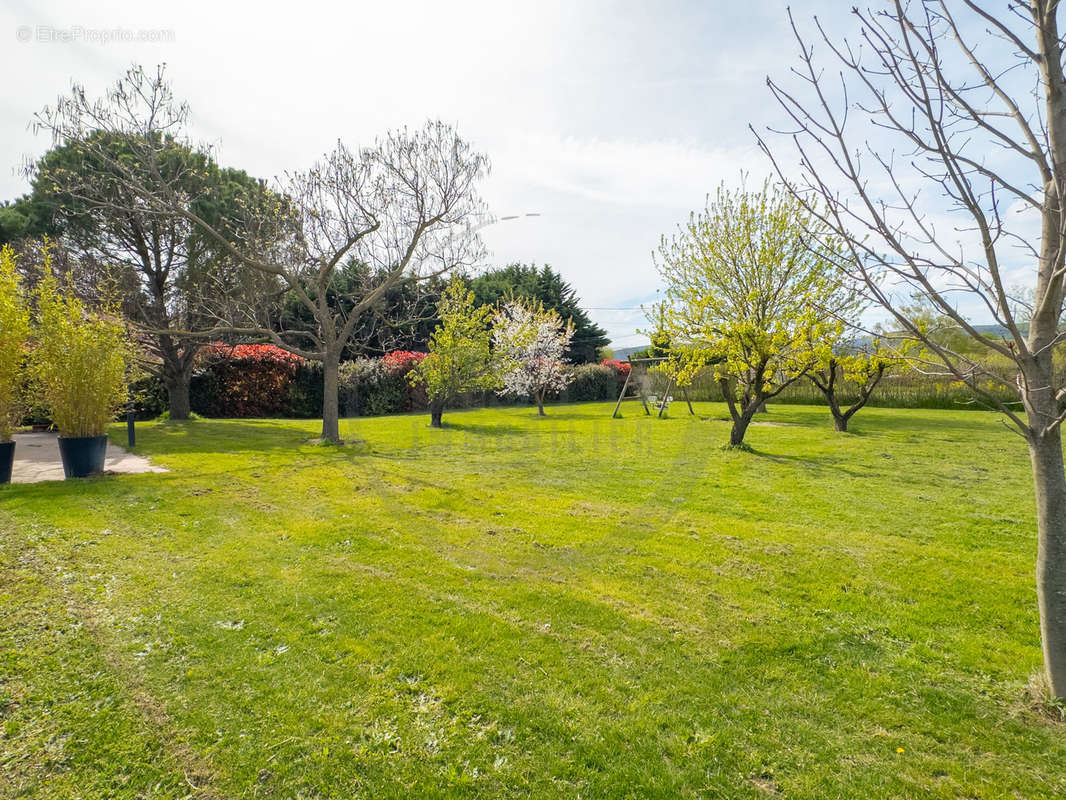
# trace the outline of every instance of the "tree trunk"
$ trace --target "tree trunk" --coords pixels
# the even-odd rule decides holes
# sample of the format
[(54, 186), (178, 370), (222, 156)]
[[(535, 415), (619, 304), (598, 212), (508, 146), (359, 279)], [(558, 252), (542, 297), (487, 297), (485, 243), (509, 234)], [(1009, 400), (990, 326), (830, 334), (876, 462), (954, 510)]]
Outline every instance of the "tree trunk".
[(335, 443), (340, 443), (339, 426), (339, 352), (327, 352), (323, 360), (323, 396), (322, 429), (321, 438)]
[(1026, 381), (1023, 397), (1030, 429), (1028, 435), (1037, 506), (1038, 540), (1036, 575), (1044, 665), (1052, 696), (1066, 699), (1066, 491), (1060, 426), (1054, 424), (1061, 411), (1056, 393), (1061, 384), (1055, 380), (1054, 355), (1063, 307), (1062, 249), (1062, 184), (1066, 170), (1066, 87), (1056, 5), (1032, 3), (1033, 12), (1044, 18), (1036, 28), (1047, 111), (1045, 132), (1053, 173), (1045, 179), (1042, 214), (1040, 264), (1037, 275), (1034, 312), (1030, 321), (1027, 342), (1033, 361), (1021, 364)]
[(188, 366), (181, 365), (180, 358), (176, 357), (174, 359), (164, 356), (163, 363), (163, 373), (164, 383), (168, 396), (169, 415), (171, 420), (188, 420), (191, 411), (190, 402), (191, 360)]
[(1066, 697), (1066, 475), (1064, 471), (1061, 430), (1057, 427), (1039, 437), (1035, 434), (1030, 437), (1030, 454), (1036, 492), (1038, 532), (1038, 544), (1036, 578), (1044, 663), (1052, 695), (1059, 698)]
[(436, 428), (442, 428), (442, 417), (445, 404), (443, 400), (433, 400), (430, 405), (431, 419), (430, 426)]
[(834, 427), (837, 432), (847, 432), (847, 428), (850, 415), (842, 412), (837, 402), (834, 390), (830, 387), (828, 391), (823, 392), (826, 396), (829, 407), (834, 420)]
[(537, 392), (535, 395), (536, 402), (538, 407), (538, 412), (539, 416), (546, 416), (544, 409), (544, 392)]
[(190, 375), (186, 374), (172, 379), (165, 379), (165, 384), (168, 395), (169, 416), (171, 420), (189, 420), (191, 410), (190, 403)]
[(745, 406), (742, 412), (733, 418), (733, 424), (730, 435), (730, 447), (737, 447), (743, 445), (746, 432), (755, 413), (756, 413), (761, 401), (756, 402), (752, 402)]

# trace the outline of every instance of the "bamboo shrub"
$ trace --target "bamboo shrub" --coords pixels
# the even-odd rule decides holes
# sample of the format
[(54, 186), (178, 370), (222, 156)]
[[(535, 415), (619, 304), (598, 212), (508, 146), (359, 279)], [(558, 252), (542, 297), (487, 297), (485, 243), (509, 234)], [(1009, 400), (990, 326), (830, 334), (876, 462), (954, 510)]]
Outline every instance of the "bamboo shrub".
[(128, 400), (127, 369), (132, 360), (132, 346), (125, 327), (118, 316), (88, 312), (70, 288), (61, 288), (48, 269), (37, 293), (38, 322), (34, 355), (36, 377), (44, 405), (61, 435), (67, 437), (87, 437), (104, 435), (109, 424)]
[(9, 442), (24, 413), (25, 368), (30, 321), (29, 310), (15, 266), (15, 256), (11, 246), (4, 246), (0, 251), (0, 442)]

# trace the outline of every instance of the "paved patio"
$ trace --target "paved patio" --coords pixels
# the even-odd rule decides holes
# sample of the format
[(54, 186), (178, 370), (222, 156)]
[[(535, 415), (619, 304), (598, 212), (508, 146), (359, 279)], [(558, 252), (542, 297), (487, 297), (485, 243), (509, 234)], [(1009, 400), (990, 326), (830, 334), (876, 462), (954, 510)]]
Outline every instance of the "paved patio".
[[(65, 479), (57, 441), (57, 435), (53, 433), (20, 433), (13, 436), (16, 446), (12, 477), (12, 483), (28, 483)], [(109, 441), (105, 466), (106, 472), (130, 474), (152, 472), (161, 473), (169, 471), (154, 465), (144, 457), (129, 453), (124, 449)]]

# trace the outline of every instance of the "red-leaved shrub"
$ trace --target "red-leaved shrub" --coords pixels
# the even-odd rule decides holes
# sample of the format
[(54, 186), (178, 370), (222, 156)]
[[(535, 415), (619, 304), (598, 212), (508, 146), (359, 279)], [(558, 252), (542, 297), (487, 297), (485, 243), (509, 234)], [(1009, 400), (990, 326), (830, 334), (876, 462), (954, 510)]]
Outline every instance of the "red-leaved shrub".
[(291, 384), (297, 369), (305, 360), (277, 346), (268, 344), (246, 345), (230, 345), (214, 343), (202, 349), (199, 354), (201, 368), (211, 373), (217, 388), (205, 410), (208, 416), (227, 417), (260, 417), (276, 415), (285, 410)]
[(620, 376), (624, 378), (629, 375), (631, 368), (631, 364), (627, 362), (615, 359), (604, 359), (601, 365), (608, 367), (616, 372)]
[(427, 357), (428, 353), (415, 351), (396, 350), (388, 352), (383, 355), (382, 360), (384, 367), (391, 372), (405, 376), (416, 366)]
[(427, 352), (396, 350), (385, 353), (381, 359), (383, 367), (388, 373), (404, 378), (407, 388), (407, 400), (403, 411), (426, 408), (429, 404), (424, 384), (411, 385), (406, 379), (409, 373), (428, 356)]

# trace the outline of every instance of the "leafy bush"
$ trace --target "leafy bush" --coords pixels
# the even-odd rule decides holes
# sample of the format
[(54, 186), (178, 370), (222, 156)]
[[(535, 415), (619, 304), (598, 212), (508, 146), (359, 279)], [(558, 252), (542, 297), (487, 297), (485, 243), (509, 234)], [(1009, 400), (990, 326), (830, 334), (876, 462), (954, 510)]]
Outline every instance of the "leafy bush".
[(321, 416), (323, 405), (323, 367), (321, 363), (317, 362), (304, 361), (298, 366), (293, 375), (289, 386), (284, 415), (300, 418), (314, 418)]
[(603, 359), (602, 365), (612, 370), (616, 379), (616, 385), (614, 393), (615, 398), (626, 384), (631, 372), (632, 366), (630, 362), (614, 359)]
[(429, 355), (425, 352), (396, 350), (385, 353), (381, 359), (383, 367), (387, 370), (399, 374), (405, 377), (420, 363)]
[(116, 316), (88, 313), (72, 290), (60, 288), (47, 269), (37, 293), (36, 349), (33, 354), (36, 376), (46, 409), (62, 435), (69, 437), (104, 436), (108, 425), (128, 400), (127, 368), (132, 359), (132, 347), (125, 328)]
[(198, 357), (202, 372), (210, 373), (211, 379), (194, 380), (190, 391), (191, 403), (196, 412), (213, 417), (260, 417), (280, 415), (288, 411), (292, 381), (302, 362), (302, 358), (274, 345), (235, 345), (212, 344), (199, 352)]
[[(212, 368), (199, 368), (193, 372), (190, 383), (190, 407), (192, 411), (203, 416), (214, 416), (210, 411), (217, 408), (221, 405), (220, 397), (224, 391), (224, 386), (218, 374)], [(236, 416), (233, 414), (227, 414), (224, 416)]]
[(617, 372), (609, 367), (602, 364), (584, 364), (572, 368), (572, 377), (567, 389), (569, 401), (599, 401), (612, 399), (618, 395)]
[(627, 362), (615, 359), (604, 359), (601, 364), (610, 369), (623, 379), (629, 375), (631, 370), (631, 364)]
[(386, 366), (384, 359), (359, 358), (340, 365), (340, 398), (342, 411), (349, 416), (373, 416), (403, 412), (409, 406), (407, 371), (394, 366)]
[(407, 400), (402, 410), (405, 411), (427, 409), (429, 402), (426, 387), (423, 383), (411, 381), (411, 374), (417, 366), (423, 362), (429, 354), (421, 351), (406, 351), (398, 350), (385, 353), (381, 360), (384, 368), (391, 373), (402, 376), (407, 382)]
[(130, 385), (130, 399), (135, 414), (138, 419), (157, 419), (168, 409), (168, 397), (165, 383), (161, 375), (152, 374), (143, 376)]
[(0, 252), (0, 442), (9, 441), (14, 429), (22, 419), (25, 410), (23, 405), (26, 374), (27, 339), (30, 331), (29, 307), (22, 293), (21, 281), (15, 267), (15, 257), (11, 246), (4, 246)]

